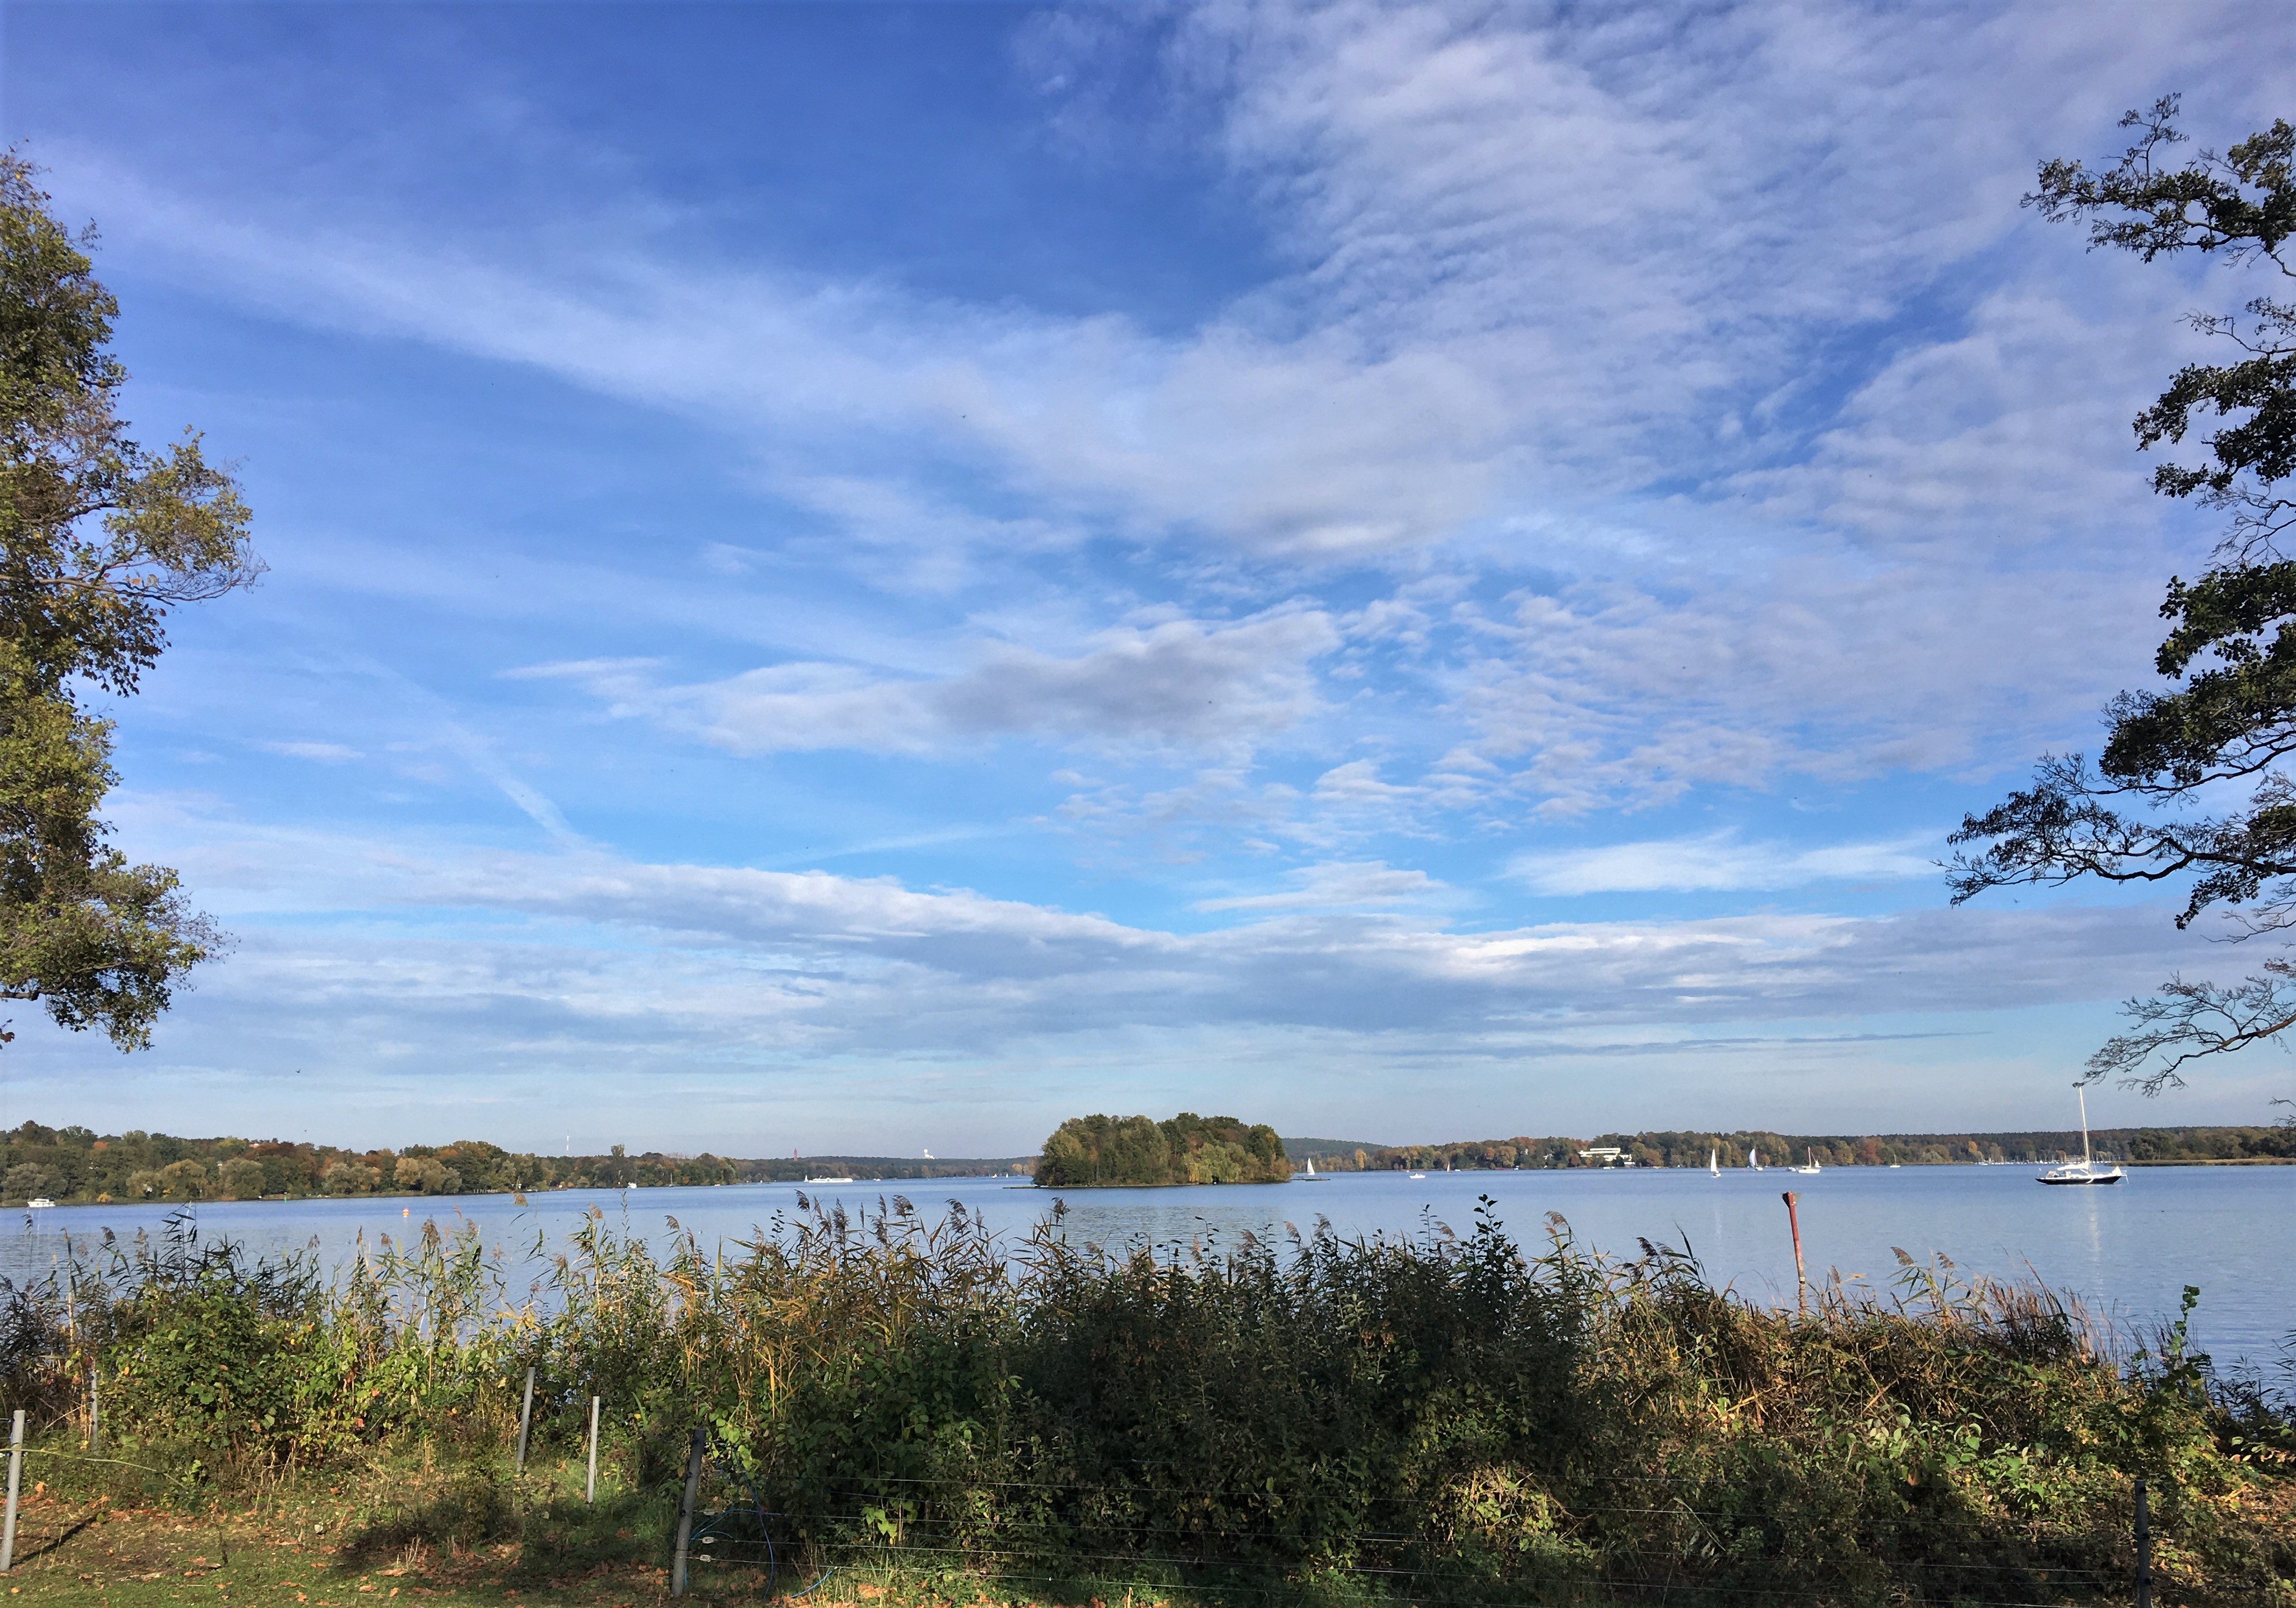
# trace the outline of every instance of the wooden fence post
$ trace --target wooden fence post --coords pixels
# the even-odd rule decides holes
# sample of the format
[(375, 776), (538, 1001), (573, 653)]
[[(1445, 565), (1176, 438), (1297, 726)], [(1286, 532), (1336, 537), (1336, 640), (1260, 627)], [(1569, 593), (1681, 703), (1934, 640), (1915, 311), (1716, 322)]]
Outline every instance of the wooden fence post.
[(688, 1572), (688, 1551), (705, 1446), (705, 1430), (697, 1425), (692, 1432), (686, 1473), (676, 1531), (670, 1594), (674, 1598), (685, 1596)]
[(1784, 1192), (1782, 1197), (1788, 1210), (1797, 1274), (1798, 1310), (1806, 1313), (1807, 1284), (1801, 1243), (1799, 1234), (1797, 1205), (1798, 1197), (1795, 1192)]

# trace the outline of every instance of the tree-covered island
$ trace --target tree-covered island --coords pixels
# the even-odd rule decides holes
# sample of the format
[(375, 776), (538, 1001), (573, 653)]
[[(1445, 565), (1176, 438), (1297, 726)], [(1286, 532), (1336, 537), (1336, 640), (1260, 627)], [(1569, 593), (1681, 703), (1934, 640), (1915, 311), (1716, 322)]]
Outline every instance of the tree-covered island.
[(1065, 1120), (1046, 1141), (1033, 1177), (1038, 1186), (1074, 1188), (1286, 1182), (1293, 1171), (1281, 1138), (1266, 1123), (1248, 1126), (1234, 1118), (1183, 1112), (1160, 1123), (1143, 1115), (1121, 1118), (1098, 1114)]

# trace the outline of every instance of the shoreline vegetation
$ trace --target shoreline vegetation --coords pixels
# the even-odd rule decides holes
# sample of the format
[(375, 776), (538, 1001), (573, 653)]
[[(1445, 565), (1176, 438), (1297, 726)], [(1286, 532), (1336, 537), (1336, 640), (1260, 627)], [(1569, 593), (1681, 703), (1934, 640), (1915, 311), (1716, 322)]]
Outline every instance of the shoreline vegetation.
[(1160, 1123), (1144, 1115), (1119, 1118), (1100, 1114), (1067, 1120), (1046, 1140), (1033, 1174), (1034, 1184), (1046, 1188), (1156, 1187), (1229, 1184), (1278, 1184), (1289, 1181), (1294, 1171), (1282, 1140), (1268, 1124), (1246, 1125), (1236, 1118), (1182, 1112)]
[[(808, 1200), (736, 1258), (685, 1237), (660, 1253), (592, 1218), (530, 1288), (470, 1230), (377, 1245), (327, 1283), (308, 1259), (252, 1261), (177, 1218), (165, 1234), (81, 1259), (0, 1299), (0, 1390), (29, 1414), (31, 1526), (12, 1579), (32, 1600), (134, 1606), (206, 1579), (343, 1603), (403, 1587), (454, 1600), (660, 1601), (693, 1432), (707, 1448), (698, 1503), (717, 1538), (694, 1564), (701, 1600), (767, 1599), (832, 1574), (816, 1601), (1133, 1603), (1142, 1608), (1611, 1603), (1658, 1593), (1687, 1602), (2057, 1603), (2126, 1600), (2135, 1566), (2134, 1481), (2147, 1481), (2159, 1601), (2296, 1604), (2296, 1426), (2255, 1381), (2218, 1377), (2177, 1323), (2151, 1336), (2124, 1333), (2040, 1287), (1961, 1279), (1948, 1263), (1906, 1264), (1888, 1295), (1824, 1282), (1802, 1311), (1767, 1309), (1710, 1284), (1687, 1251), (1652, 1243), (1623, 1261), (1587, 1251), (1554, 1216), (1539, 1243), (1518, 1243), (1486, 1201), (1468, 1231), (1108, 1251), (1062, 1233), (1057, 1210), (1021, 1236), (993, 1235), (959, 1206), (934, 1219), (898, 1198), (875, 1214)], [(597, 1504), (580, 1498), (591, 1398), (600, 1400)], [(513, 1467), (527, 1369), (535, 1378), (530, 1461)], [(89, 1444), (91, 1396), (102, 1403), (101, 1453)]]
[[(553, 1157), (511, 1152), (484, 1140), (367, 1149), (227, 1136), (193, 1138), (135, 1130), (103, 1136), (78, 1125), (54, 1129), (29, 1120), (0, 1134), (0, 1203), (19, 1206), (35, 1196), (66, 1204), (512, 1194), (573, 1189), (804, 1182), (825, 1174), (891, 1182), (998, 1177), (1042, 1182), (1042, 1156), (928, 1159), (841, 1155), (758, 1159), (625, 1153)], [(1312, 1158), (1320, 1172), (1574, 1169), (1606, 1164), (1586, 1153), (1613, 1149), (1620, 1161), (1649, 1168), (1703, 1168), (1711, 1151), (1724, 1167), (1742, 1167), (1757, 1151), (1767, 1161), (1800, 1161), (1813, 1153), (1825, 1167), (2046, 1163), (2079, 1151), (2079, 1131), (1854, 1136), (1688, 1130), (1464, 1141), (1413, 1146), (1313, 1138), (1275, 1138), (1275, 1153), (1289, 1169)], [(2170, 1127), (2095, 1129), (2096, 1152), (2133, 1166), (2296, 1163), (2296, 1126)], [(1188, 1181), (1172, 1176), (1167, 1139), (1164, 1184)], [(1052, 1187), (1092, 1187), (1063, 1179)]]

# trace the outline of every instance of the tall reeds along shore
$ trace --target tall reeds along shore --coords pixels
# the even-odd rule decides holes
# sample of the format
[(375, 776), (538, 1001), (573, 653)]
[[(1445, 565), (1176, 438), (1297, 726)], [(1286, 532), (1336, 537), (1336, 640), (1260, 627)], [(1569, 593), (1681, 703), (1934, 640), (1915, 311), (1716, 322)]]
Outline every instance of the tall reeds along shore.
[[(709, 1433), (705, 1509), (753, 1490), (770, 1512), (783, 1588), (829, 1566), (903, 1573), (950, 1597), (987, 1588), (1045, 1596), (1512, 1603), (1686, 1594), (1704, 1602), (2064, 1602), (2128, 1596), (2135, 1481), (2148, 1481), (2157, 1600), (2296, 1604), (2296, 1431), (2257, 1384), (2215, 1378), (2177, 1325), (2141, 1344), (2118, 1344), (2077, 1307), (2040, 1289), (1957, 1279), (1947, 1265), (1908, 1266), (1890, 1295), (1824, 1288), (1806, 1312), (1770, 1309), (1710, 1285), (1688, 1253), (1647, 1243), (1624, 1260), (1584, 1250), (1558, 1218), (1527, 1248), (1486, 1212), (1467, 1233), (1349, 1242), (1320, 1230), (1275, 1243), (1103, 1249), (1069, 1239), (1054, 1214), (1008, 1239), (955, 1206), (934, 1218), (897, 1197), (858, 1217), (816, 1202), (726, 1256), (683, 1236), (660, 1255), (593, 1220), (528, 1281), (468, 1233), (370, 1247), (330, 1284), (307, 1262), (257, 1263), (183, 1234), (111, 1251), (7, 1299), (0, 1358), (10, 1403), (29, 1406), (55, 1488), (188, 1503), (347, 1486), (353, 1473), (419, 1453), (430, 1495), (345, 1519), (384, 1540), (442, 1526), (546, 1573), (553, 1550), (576, 1545), (664, 1558), (693, 1426)], [(510, 1466), (527, 1368), (537, 1376), (535, 1446), (579, 1448), (597, 1396), (612, 1533), (589, 1533)], [(93, 1368), (109, 1463), (78, 1458)]]

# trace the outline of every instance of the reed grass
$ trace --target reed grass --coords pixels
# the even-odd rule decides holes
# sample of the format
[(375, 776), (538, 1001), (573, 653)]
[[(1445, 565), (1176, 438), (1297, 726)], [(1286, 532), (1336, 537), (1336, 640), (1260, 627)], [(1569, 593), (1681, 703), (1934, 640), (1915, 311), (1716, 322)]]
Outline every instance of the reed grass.
[(140, 1497), (262, 1493), (414, 1453), (454, 1472), (428, 1513), (400, 1516), (394, 1546), (440, 1533), (503, 1536), (545, 1554), (579, 1530), (507, 1467), (524, 1371), (537, 1369), (537, 1458), (570, 1455), (600, 1395), (610, 1486), (641, 1546), (663, 1546), (691, 1427), (707, 1425), (715, 1451), (707, 1504), (753, 1487), (767, 1505), (784, 1579), (837, 1563), (951, 1582), (1017, 1582), (1063, 1601), (1128, 1590), (1335, 1602), (1605, 1602), (1652, 1594), (1720, 1602), (2050, 1603), (2125, 1598), (2133, 1567), (2132, 1482), (2150, 1483), (2161, 1601), (2296, 1603), (2296, 1432), (2254, 1382), (2218, 1379), (2177, 1324), (2138, 1344), (2053, 1292), (1910, 1261), (1883, 1297), (1830, 1282), (1806, 1313), (1769, 1309), (1713, 1286), (1688, 1251), (1645, 1243), (1629, 1259), (1590, 1252), (1554, 1217), (1539, 1246), (1519, 1245), (1485, 1206), (1469, 1232), (1345, 1241), (1325, 1229), (1229, 1248), (1086, 1245), (1049, 1218), (1017, 1238), (997, 1236), (955, 1202), (937, 1217), (897, 1196), (862, 1214), (816, 1202), (722, 1257), (682, 1232), (661, 1254), (592, 1218), (522, 1293), (470, 1232), (364, 1251), (331, 1283), (306, 1261), (258, 1262), (183, 1235), (123, 1245), (10, 1297), (0, 1315), (0, 1384), (64, 1444), (96, 1369), (114, 1463), (74, 1477)]

